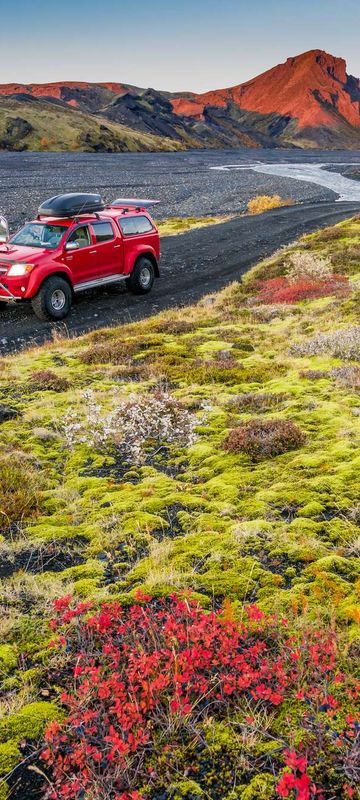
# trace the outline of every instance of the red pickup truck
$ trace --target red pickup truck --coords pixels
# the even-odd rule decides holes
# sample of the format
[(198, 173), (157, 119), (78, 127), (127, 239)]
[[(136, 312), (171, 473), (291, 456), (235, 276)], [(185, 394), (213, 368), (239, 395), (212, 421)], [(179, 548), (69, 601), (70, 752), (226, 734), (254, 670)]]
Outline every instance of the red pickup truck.
[(9, 238), (7, 220), (0, 216), (0, 308), (6, 304), (21, 301), (30, 301), (37, 317), (42, 320), (62, 320), (69, 313), (75, 294), (82, 291), (125, 281), (127, 287), (136, 294), (145, 294), (151, 290), (155, 278), (159, 276), (160, 244), (159, 233), (147, 209), (157, 201), (137, 199), (119, 199), (107, 206), (97, 194), (67, 194), (53, 197), (41, 205), (36, 219), (26, 224), (13, 236)]

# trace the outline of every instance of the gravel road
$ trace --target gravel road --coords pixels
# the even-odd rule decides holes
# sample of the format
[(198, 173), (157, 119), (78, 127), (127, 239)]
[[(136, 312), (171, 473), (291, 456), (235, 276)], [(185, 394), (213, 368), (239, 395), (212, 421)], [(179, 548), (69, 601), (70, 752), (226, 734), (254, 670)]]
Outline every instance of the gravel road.
[(264, 215), (252, 217), (242, 216), (222, 224), (191, 231), (182, 235), (162, 238), (161, 278), (149, 296), (136, 297), (126, 293), (95, 292), (83, 294), (76, 302), (66, 322), (57, 324), (39, 322), (28, 305), (2, 309), (0, 319), (0, 354), (4, 355), (51, 339), (55, 333), (70, 337), (105, 326), (111, 326), (143, 319), (164, 309), (192, 304), (206, 294), (219, 290), (238, 278), (260, 259), (269, 255), (280, 247), (293, 241), (303, 234), (337, 222), (360, 212), (360, 203), (324, 201), (277, 209)]

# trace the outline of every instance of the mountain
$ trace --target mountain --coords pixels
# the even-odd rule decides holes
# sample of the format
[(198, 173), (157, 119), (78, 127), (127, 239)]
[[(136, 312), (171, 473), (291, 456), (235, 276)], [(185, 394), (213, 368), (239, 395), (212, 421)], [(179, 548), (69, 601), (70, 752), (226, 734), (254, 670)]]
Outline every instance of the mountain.
[(62, 82), (43, 84), (0, 84), (0, 149), (30, 149), (109, 151), (142, 150), (166, 150), (190, 148), (277, 147), (290, 147), (332, 149), (360, 149), (360, 80), (347, 74), (345, 61), (319, 50), (313, 50), (292, 58), (245, 83), (200, 94), (184, 92), (174, 94), (117, 83)]
[(270, 123), (267, 132), (274, 135), (282, 144), (302, 146), (327, 147), (360, 147), (360, 80), (346, 73), (346, 61), (317, 49), (292, 58), (246, 83), (227, 89), (198, 94), (177, 95), (172, 102), (174, 111), (181, 116), (202, 118), (208, 108), (228, 109), (233, 106), (260, 116), (265, 121), (267, 116), (274, 115), (277, 121), (275, 128)]
[(184, 149), (184, 144), (174, 139), (152, 135), (119, 124), (115, 124), (99, 115), (76, 111), (69, 107), (56, 104), (47, 98), (33, 99), (25, 95), (15, 100), (11, 97), (0, 98), (0, 150), (19, 151), (42, 151), (128, 152), (176, 151)]

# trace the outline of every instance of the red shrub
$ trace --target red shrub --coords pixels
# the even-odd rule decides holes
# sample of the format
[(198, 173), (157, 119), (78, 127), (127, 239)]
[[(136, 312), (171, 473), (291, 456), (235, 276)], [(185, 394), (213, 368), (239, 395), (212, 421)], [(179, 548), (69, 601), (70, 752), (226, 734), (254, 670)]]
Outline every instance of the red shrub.
[(347, 276), (331, 274), (323, 280), (307, 277), (302, 278), (294, 283), (289, 281), (288, 277), (280, 277), (262, 281), (259, 285), (260, 291), (256, 299), (260, 303), (265, 304), (292, 303), (307, 299), (313, 299), (334, 294), (338, 296), (342, 296), (348, 293), (350, 288)]
[(32, 373), (30, 377), (29, 383), (34, 390), (62, 392), (68, 389), (70, 385), (67, 379), (50, 369), (39, 370)]
[[(360, 688), (337, 668), (337, 645), (334, 633), (305, 628), (296, 637), (289, 634), (287, 620), (267, 617), (255, 606), (249, 607), (242, 623), (238, 622), (228, 604), (224, 612), (208, 613), (185, 597), (156, 601), (144, 597), (141, 604), (124, 609), (117, 604), (106, 605), (91, 617), (83, 614), (90, 609), (85, 603), (71, 610), (69, 597), (56, 602), (60, 617), (51, 625), (61, 633), (54, 647), (63, 649), (68, 688), (61, 698), (69, 713), (62, 724), (52, 723), (46, 732), (47, 747), (42, 756), (52, 768), (50, 798), (109, 800), (137, 800), (171, 796), (170, 785), (182, 775), (198, 784), (200, 794), (219, 800), (232, 788), (249, 783), (264, 767), (264, 758), (251, 745), (255, 740), (278, 743), (266, 756), (267, 771), (277, 777), (277, 796), (308, 800), (325, 785), (326, 796), (347, 797), (359, 774), (359, 725), (353, 712), (345, 714), (347, 703), (353, 706)], [(210, 746), (205, 746), (207, 731), (214, 721), (229, 725), (230, 749), (219, 748), (212, 760)], [(224, 769), (225, 784), (218, 781)], [(232, 740), (238, 742), (238, 749), (231, 746)]]
[(297, 448), (304, 444), (306, 438), (299, 426), (289, 420), (254, 418), (231, 430), (224, 442), (224, 448), (230, 452), (241, 453), (245, 453), (254, 460), (258, 460), (276, 456)]

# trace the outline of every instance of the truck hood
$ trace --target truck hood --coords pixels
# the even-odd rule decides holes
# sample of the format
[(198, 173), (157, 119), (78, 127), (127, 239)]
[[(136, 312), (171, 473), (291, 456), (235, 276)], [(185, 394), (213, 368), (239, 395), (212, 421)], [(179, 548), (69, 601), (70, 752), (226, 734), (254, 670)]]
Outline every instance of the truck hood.
[[(9, 265), (15, 262), (23, 262), (35, 264), (41, 263), (44, 258), (48, 258), (49, 249), (14, 245), (9, 244), (8, 246), (0, 245), (0, 264), (4, 265), (8, 263)], [(52, 249), (51, 252), (55, 252)]]

